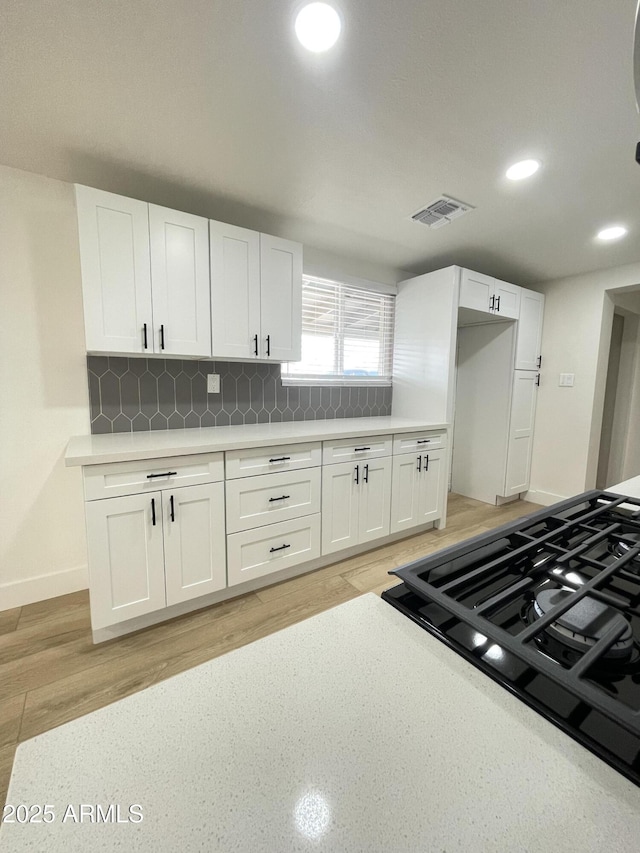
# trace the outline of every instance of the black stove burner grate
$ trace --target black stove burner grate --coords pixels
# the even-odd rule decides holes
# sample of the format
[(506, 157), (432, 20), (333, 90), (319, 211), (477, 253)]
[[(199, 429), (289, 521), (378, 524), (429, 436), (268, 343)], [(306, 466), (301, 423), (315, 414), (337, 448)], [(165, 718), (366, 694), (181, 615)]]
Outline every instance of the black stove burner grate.
[[(609, 684), (597, 674), (609, 666), (610, 651), (628, 639), (629, 620), (636, 621), (640, 632), (640, 535), (636, 541), (632, 534), (640, 534), (640, 500), (601, 491), (590, 491), (393, 571), (422, 602), (437, 606), (454, 623), (459, 622), (488, 643), (556, 685), (557, 690), (570, 696), (635, 738), (640, 738), (640, 682), (638, 674), (628, 676), (637, 685), (637, 699), (629, 699), (629, 691), (618, 692), (615, 673)], [(579, 603), (600, 602), (624, 615), (613, 620), (586, 651), (575, 651), (561, 663), (545, 652), (541, 642), (547, 630)], [(535, 590), (544, 585), (566, 592), (546, 611), (527, 621), (519, 613), (532, 604)], [(625, 540), (622, 556), (615, 553), (615, 544)], [(482, 653), (472, 649), (471, 654), (479, 657)], [(438, 631), (446, 638), (446, 627)]]

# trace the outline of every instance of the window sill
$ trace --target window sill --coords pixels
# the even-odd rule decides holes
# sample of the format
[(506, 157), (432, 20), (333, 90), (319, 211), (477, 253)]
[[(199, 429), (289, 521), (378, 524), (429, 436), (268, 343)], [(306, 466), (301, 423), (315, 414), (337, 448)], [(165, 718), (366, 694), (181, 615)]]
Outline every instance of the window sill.
[(365, 377), (339, 378), (324, 377), (316, 379), (307, 378), (303, 377), (299, 378), (290, 376), (281, 376), (281, 382), (283, 386), (331, 387), (392, 387), (392, 381), (387, 379), (378, 379), (373, 377), (369, 378)]

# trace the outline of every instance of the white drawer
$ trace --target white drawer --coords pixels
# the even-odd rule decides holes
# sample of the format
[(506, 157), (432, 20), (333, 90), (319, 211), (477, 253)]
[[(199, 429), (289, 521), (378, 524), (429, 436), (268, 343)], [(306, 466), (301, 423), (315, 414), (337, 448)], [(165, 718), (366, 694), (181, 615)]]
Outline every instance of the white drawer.
[(83, 467), (85, 497), (87, 501), (120, 496), (150, 492), (162, 489), (221, 481), (224, 479), (224, 465), (222, 452), (130, 461), (87, 466)]
[(392, 455), (392, 438), (389, 434), (381, 436), (370, 436), (362, 439), (354, 438), (323, 442), (323, 465), (342, 462), (363, 460)]
[(446, 432), (430, 431), (428, 432), (411, 433), (394, 435), (393, 442), (393, 455), (408, 453), (413, 453), (417, 451), (424, 451), (440, 449), (446, 446)]
[(320, 512), (321, 468), (314, 468), (229, 480), (226, 485), (226, 508), (227, 532), (232, 533)]
[(228, 480), (232, 479), (269, 473), (316, 467), (321, 464), (321, 446), (319, 442), (292, 445), (255, 448), (226, 452), (226, 476)]
[(229, 587), (320, 557), (320, 513), (306, 517), (282, 522), (255, 529), (227, 535), (227, 581)]

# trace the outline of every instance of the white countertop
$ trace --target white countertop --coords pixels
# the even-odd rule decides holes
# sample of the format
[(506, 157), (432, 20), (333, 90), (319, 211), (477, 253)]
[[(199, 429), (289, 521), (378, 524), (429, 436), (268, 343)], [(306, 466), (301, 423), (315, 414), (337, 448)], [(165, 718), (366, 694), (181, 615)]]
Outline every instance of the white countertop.
[[(57, 820), (49, 824), (5, 824), (0, 831), (0, 849), (8, 851), (195, 851), (289, 853), (293, 851), (409, 853), (469, 851), (638, 852), (640, 841), (640, 789), (386, 603), (369, 594), (253, 643), (19, 745), (9, 789), (8, 803), (51, 803)], [(144, 820), (136, 824), (61, 823), (68, 804), (119, 804), (123, 820), (130, 804), (141, 804)]]
[(78, 466), (139, 459), (144, 459), (266, 446), (277, 444), (329, 440), (357, 436), (361, 437), (383, 434), (447, 428), (445, 424), (389, 416), (385, 417), (333, 419), (203, 428), (76, 436), (70, 439), (65, 456), (65, 466)]
[(640, 476), (637, 476), (607, 488), (608, 491), (618, 494), (636, 498), (640, 498)]

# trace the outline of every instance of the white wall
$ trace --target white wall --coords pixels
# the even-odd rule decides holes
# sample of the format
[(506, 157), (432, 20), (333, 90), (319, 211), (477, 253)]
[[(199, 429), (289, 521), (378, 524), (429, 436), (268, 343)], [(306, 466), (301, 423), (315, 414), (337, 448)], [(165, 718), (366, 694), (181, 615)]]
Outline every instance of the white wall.
[[(595, 486), (604, 393), (614, 304), (608, 290), (637, 286), (640, 282), (640, 263), (548, 282), (532, 287), (545, 293), (546, 298), (542, 347), (543, 361), (538, 401), (529, 499), (548, 504)], [(559, 372), (575, 373), (575, 384), (573, 388), (558, 387)]]
[(89, 415), (75, 206), (71, 184), (0, 166), (0, 449), (2, 474), (0, 498), (0, 610), (72, 591), (87, 586), (86, 551), (80, 469), (65, 469), (63, 456), (69, 436), (89, 432)]

